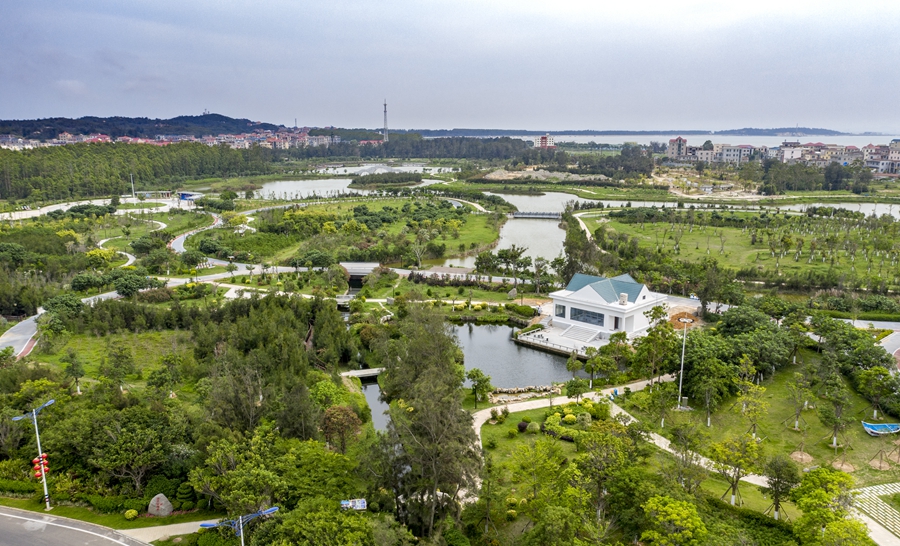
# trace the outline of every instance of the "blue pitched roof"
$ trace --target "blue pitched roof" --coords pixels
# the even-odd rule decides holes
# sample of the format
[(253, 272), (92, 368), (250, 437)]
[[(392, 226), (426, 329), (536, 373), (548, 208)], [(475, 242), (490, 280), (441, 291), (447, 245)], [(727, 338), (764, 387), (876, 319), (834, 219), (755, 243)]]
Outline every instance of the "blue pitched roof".
[(629, 274), (624, 274), (613, 278), (609, 278), (580, 274), (575, 274), (569, 283), (566, 288), (568, 291), (575, 292), (589, 286), (608, 303), (618, 302), (619, 293), (625, 293), (629, 302), (636, 302), (639, 295), (644, 285), (637, 283)]

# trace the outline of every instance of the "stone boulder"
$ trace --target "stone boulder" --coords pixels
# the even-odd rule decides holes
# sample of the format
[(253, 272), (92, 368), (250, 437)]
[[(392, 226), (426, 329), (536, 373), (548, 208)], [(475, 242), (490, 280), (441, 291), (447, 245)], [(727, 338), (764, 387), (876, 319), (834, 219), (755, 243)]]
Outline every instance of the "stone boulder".
[(153, 516), (169, 516), (173, 511), (173, 506), (164, 494), (160, 493), (151, 499), (148, 508), (148, 513)]

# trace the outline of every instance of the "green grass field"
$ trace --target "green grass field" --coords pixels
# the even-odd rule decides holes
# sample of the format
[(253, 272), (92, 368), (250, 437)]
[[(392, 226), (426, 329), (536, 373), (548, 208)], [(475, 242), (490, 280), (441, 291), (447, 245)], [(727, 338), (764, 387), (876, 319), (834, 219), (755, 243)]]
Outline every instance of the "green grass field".
[[(678, 259), (689, 261), (701, 261), (707, 258), (713, 258), (733, 269), (753, 268), (761, 272), (778, 270), (781, 274), (789, 275), (811, 271), (823, 273), (833, 268), (840, 272), (849, 272), (854, 265), (844, 251), (839, 251), (837, 261), (832, 265), (829, 259), (821, 260), (821, 246), (815, 259), (809, 264), (809, 244), (804, 248), (801, 256), (795, 261), (794, 252), (789, 252), (781, 259), (777, 251), (773, 257), (761, 232), (757, 244), (751, 244), (751, 233), (738, 228), (694, 226), (693, 231), (686, 225), (678, 241), (680, 250), (676, 255)], [(582, 216), (583, 220), (593, 234), (601, 223), (611, 230), (638, 238), (642, 247), (652, 249), (659, 248), (663, 253), (670, 254), (675, 253), (676, 237), (668, 223), (645, 223), (642, 229), (641, 224), (624, 223), (608, 219), (604, 216)], [(857, 274), (866, 273), (866, 263), (860, 254), (855, 263)], [(878, 272), (878, 264), (873, 262), (872, 274)], [(814, 236), (807, 236), (807, 242)], [(887, 267), (885, 273), (892, 269)]]
[[(88, 334), (73, 335), (52, 354), (33, 354), (31, 358), (38, 362), (50, 364), (61, 369), (65, 365), (59, 360), (66, 355), (69, 348), (74, 349), (84, 365), (87, 379), (96, 379), (101, 361), (106, 357), (108, 345), (117, 341), (123, 342), (132, 349), (137, 370), (142, 371), (159, 367), (158, 359), (163, 355), (170, 352), (188, 352), (192, 350), (191, 333), (187, 331), (177, 331), (166, 330), (137, 333), (125, 333), (99, 337)], [(126, 383), (141, 383), (142, 380), (133, 375), (126, 378)]]
[[(900, 481), (900, 466), (895, 462), (886, 470), (877, 470), (869, 464), (882, 449), (886, 453), (898, 447), (893, 441), (897, 438), (887, 437), (875, 438), (866, 434), (859, 422), (863, 420), (871, 420), (872, 414), (868, 401), (855, 393), (851, 394), (852, 404), (845, 414), (852, 418), (851, 422), (839, 438), (839, 446), (847, 445), (846, 451), (841, 446), (837, 451), (831, 447), (830, 429), (821, 423), (814, 408), (802, 412), (801, 428), (806, 432), (793, 431), (793, 411), (787, 393), (787, 385), (799, 367), (791, 366), (777, 372), (774, 378), (762, 383), (766, 390), (764, 399), (770, 405), (758, 425), (758, 437), (762, 438), (762, 446), (767, 456), (778, 453), (790, 454), (798, 450), (802, 442), (805, 451), (813, 460), (800, 466), (806, 467), (819, 466), (830, 466), (835, 462), (845, 461), (853, 466), (852, 474), (860, 486)], [(735, 399), (731, 398), (724, 401), (713, 415), (711, 428), (705, 429), (710, 435), (709, 442), (715, 442), (749, 432), (750, 425), (734, 405)], [(667, 418), (667, 429), (659, 429), (659, 421), (632, 409), (628, 409), (638, 418), (646, 422), (656, 432), (667, 435), (671, 425), (677, 419), (695, 420), (705, 426), (705, 413), (701, 408), (689, 413), (676, 414)], [(810, 406), (827, 403), (824, 399), (816, 398), (810, 400)]]

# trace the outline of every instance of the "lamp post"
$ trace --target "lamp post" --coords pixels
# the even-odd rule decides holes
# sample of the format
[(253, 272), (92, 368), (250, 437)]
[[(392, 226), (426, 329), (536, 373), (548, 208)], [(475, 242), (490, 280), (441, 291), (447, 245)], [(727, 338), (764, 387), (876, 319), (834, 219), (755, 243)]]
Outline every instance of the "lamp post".
[(223, 526), (227, 526), (232, 528), (237, 536), (241, 538), (241, 546), (244, 546), (244, 540), (243, 527), (250, 521), (258, 517), (269, 515), (279, 510), (278, 505), (252, 514), (239, 516), (238, 520), (227, 520), (216, 523), (202, 523), (199, 525), (203, 528), (213, 528)]
[(52, 510), (49, 501), (49, 496), (46, 478), (47, 469), (46, 462), (46, 456), (43, 452), (41, 447), (37, 417), (38, 414), (41, 410), (55, 402), (55, 400), (51, 399), (40, 406), (19, 416), (13, 417), (12, 421), (18, 421), (28, 417), (32, 419), (35, 430), (38, 455), (36, 466), (40, 467), (39, 473), (43, 483), (44, 497), (47, 511)]
[(689, 324), (695, 322), (691, 319), (687, 318), (680, 318), (678, 321), (684, 324), (683, 331), (683, 341), (679, 379), (679, 389), (678, 394), (677, 409), (682, 409), (682, 391), (683, 379), (684, 365), (686, 341), (686, 330)]

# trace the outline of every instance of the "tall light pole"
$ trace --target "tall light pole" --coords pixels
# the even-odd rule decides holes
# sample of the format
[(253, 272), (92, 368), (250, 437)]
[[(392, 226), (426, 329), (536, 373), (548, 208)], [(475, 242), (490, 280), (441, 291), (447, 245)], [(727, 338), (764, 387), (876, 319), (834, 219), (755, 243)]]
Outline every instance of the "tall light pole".
[(52, 399), (40, 406), (19, 416), (13, 417), (12, 421), (18, 421), (28, 417), (32, 419), (35, 430), (38, 453), (38, 463), (41, 467), (41, 476), (43, 484), (44, 496), (47, 511), (52, 510), (49, 501), (49, 496), (46, 478), (46, 468), (43, 463), (45, 458), (41, 447), (37, 417), (38, 413), (42, 410), (56, 401)]
[(239, 516), (238, 520), (227, 520), (216, 523), (202, 523), (199, 525), (203, 528), (213, 528), (223, 526), (227, 526), (232, 528), (237, 536), (239, 536), (241, 540), (241, 546), (244, 546), (244, 538), (243, 527), (251, 520), (261, 516), (267, 516), (279, 510), (279, 506), (276, 506), (265, 510), (261, 510), (252, 514)]
[(679, 321), (684, 324), (683, 331), (683, 343), (681, 359), (681, 365), (679, 377), (679, 387), (678, 396), (677, 409), (682, 409), (682, 391), (684, 367), (686, 340), (686, 332), (688, 325), (694, 322), (692, 319), (686, 318), (680, 318)]

